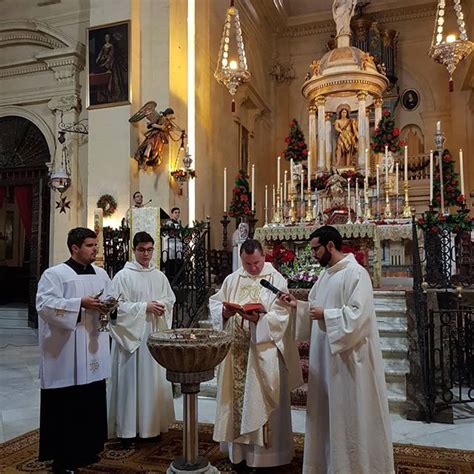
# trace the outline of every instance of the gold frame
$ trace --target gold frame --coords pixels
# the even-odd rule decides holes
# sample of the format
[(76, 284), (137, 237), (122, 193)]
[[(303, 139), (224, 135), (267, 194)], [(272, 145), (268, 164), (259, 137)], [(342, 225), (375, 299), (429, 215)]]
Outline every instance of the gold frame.
[[(131, 60), (131, 20), (125, 20), (117, 22), (87, 28), (87, 64), (86, 68), (87, 72), (86, 91), (86, 106), (87, 110), (91, 110), (118, 106), (131, 104)], [(95, 49), (93, 54), (90, 49), (91, 45), (91, 35), (95, 32), (101, 32), (98, 36), (103, 38), (109, 29), (126, 26), (127, 42), (127, 71), (126, 75), (127, 79), (126, 89), (127, 93), (127, 99), (101, 103), (95, 103), (91, 105), (91, 88), (90, 81), (91, 77), (90, 60), (91, 53), (96, 57), (98, 53)], [(102, 45), (104, 40), (102, 39)]]

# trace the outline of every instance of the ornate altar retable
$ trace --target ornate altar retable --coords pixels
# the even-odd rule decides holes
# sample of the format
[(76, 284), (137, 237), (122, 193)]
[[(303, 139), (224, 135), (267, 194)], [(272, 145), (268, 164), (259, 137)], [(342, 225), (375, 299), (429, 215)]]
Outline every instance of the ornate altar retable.
[[(380, 287), (382, 272), (382, 247), (381, 242), (387, 240), (395, 241), (412, 240), (412, 223), (406, 223), (380, 224), (372, 223), (362, 223), (360, 224), (344, 224), (334, 225), (339, 231), (345, 240), (358, 242), (359, 246), (362, 250), (371, 251), (372, 255), (372, 259), (367, 268), (371, 273), (374, 287)], [(302, 225), (298, 226), (276, 226), (260, 227), (255, 230), (254, 238), (260, 241), (271, 245), (271, 242), (290, 242), (307, 241), (312, 232), (321, 225), (317, 225), (307, 226)]]

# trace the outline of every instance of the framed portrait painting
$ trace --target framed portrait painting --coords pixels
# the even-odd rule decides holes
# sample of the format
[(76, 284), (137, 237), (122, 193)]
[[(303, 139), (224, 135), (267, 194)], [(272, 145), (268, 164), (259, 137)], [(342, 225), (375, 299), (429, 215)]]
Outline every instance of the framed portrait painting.
[(130, 20), (121, 22), (93, 27), (88, 29), (88, 55), (87, 108), (92, 109), (122, 105), (130, 103)]
[(411, 111), (415, 110), (418, 106), (420, 101), (420, 97), (418, 92), (414, 89), (407, 89), (403, 92), (401, 100), (402, 106), (405, 110), (410, 111)]

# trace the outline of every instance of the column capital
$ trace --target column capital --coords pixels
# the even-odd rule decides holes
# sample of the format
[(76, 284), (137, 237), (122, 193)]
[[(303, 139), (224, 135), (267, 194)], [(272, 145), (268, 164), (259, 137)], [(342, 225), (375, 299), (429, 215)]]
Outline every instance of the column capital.
[(382, 107), (383, 103), (383, 99), (381, 98), (375, 98), (374, 101), (374, 106), (378, 108), (381, 107)]
[(318, 107), (323, 106), (324, 106), (326, 102), (326, 98), (324, 96), (320, 96), (315, 99), (315, 102)]
[(367, 97), (368, 93), (367, 91), (362, 90), (357, 93), (357, 97), (358, 101), (365, 101)]
[(79, 96), (75, 94), (71, 94), (65, 96), (55, 97), (50, 100), (47, 105), (50, 110), (55, 114), (59, 112), (64, 113), (73, 110), (80, 112), (82, 108), (81, 105), (81, 101)]
[(332, 116), (333, 116), (333, 112), (325, 112), (325, 120), (327, 121), (331, 120)]
[(308, 107), (308, 112), (311, 114), (316, 114), (317, 110), (317, 108), (313, 101)]

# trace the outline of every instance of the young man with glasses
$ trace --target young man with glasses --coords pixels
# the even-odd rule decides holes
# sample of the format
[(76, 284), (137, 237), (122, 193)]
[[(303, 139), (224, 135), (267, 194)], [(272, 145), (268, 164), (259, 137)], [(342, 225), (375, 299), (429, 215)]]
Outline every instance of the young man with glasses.
[(162, 432), (167, 432), (169, 424), (175, 421), (171, 383), (166, 380), (165, 369), (158, 365), (151, 355), (146, 344), (148, 336), (154, 332), (171, 328), (172, 322), (172, 312), (175, 298), (167, 278), (152, 262), (154, 241), (147, 232), (138, 232), (133, 239), (133, 248), (134, 260), (126, 263), (124, 269), (117, 273), (113, 280), (114, 293), (120, 297), (121, 302), (117, 312), (117, 318), (109, 325), (112, 338), (112, 374), (108, 394), (109, 418), (109, 437), (120, 437), (126, 446), (130, 446), (135, 438), (154, 438)]
[(315, 260), (325, 269), (311, 290), (307, 302), (297, 301), (295, 297), (287, 293), (279, 296), (281, 302), (296, 310), (296, 324), (297, 336), (304, 341), (311, 337), (303, 474), (326, 473), (388, 474), (394, 472), (393, 452), (388, 404), (384, 372), (373, 299), (373, 290), (369, 274), (355, 259), (354, 255), (342, 253), (342, 236), (335, 227), (323, 225), (310, 235), (310, 243)]

